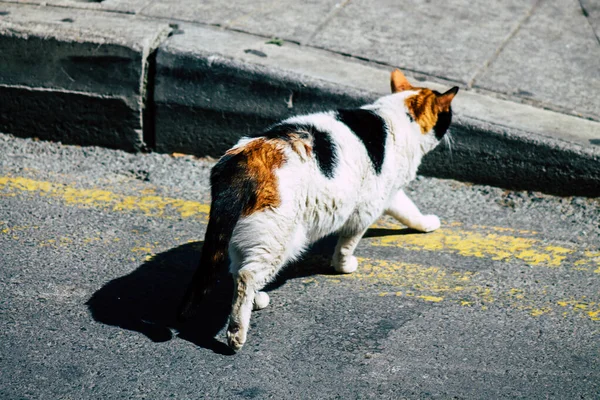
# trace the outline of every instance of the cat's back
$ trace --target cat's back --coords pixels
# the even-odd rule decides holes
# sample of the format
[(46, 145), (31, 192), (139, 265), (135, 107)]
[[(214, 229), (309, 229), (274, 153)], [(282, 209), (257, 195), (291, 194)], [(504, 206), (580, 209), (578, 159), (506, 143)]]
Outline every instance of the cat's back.
[[(292, 181), (299, 183), (308, 178), (312, 183), (328, 186), (343, 180), (348, 186), (355, 180), (361, 178), (368, 170), (367, 157), (360, 152), (361, 140), (340, 117), (340, 113), (347, 117), (349, 110), (341, 110), (337, 112), (326, 112), (294, 117), (272, 126), (263, 132), (242, 138), (232, 149), (228, 150), (218, 163), (216, 170), (239, 169), (241, 164), (248, 175), (258, 179), (266, 178), (272, 174), (292, 174)], [(384, 155), (381, 154), (375, 158), (382, 159)], [(385, 144), (381, 143), (381, 151)], [(282, 176), (282, 180), (288, 180)]]
[[(374, 204), (385, 188), (381, 177), (385, 157), (387, 132), (383, 119), (370, 110), (356, 109), (319, 113), (291, 118), (274, 125), (262, 133), (242, 139), (226, 153), (213, 170), (212, 179), (213, 187), (219, 186), (230, 192), (232, 187), (238, 187), (249, 202), (243, 215), (249, 215), (265, 209), (277, 210), (277, 213), (321, 225), (330, 226), (340, 225), (362, 204)], [(213, 192), (213, 199), (221, 194)]]

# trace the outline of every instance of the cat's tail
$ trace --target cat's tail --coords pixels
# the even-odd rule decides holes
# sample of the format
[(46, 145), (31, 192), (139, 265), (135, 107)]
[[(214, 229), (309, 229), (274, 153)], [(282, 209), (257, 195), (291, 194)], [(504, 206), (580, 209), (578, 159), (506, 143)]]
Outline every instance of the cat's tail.
[(191, 316), (196, 306), (208, 295), (220, 276), (225, 276), (228, 247), (236, 224), (253, 195), (255, 188), (255, 182), (249, 178), (244, 167), (244, 159), (240, 160), (240, 154), (231, 154), (223, 157), (213, 168), (211, 172), (211, 192), (212, 200), (207, 229), (201, 255), (200, 262), (177, 313), (179, 320), (184, 320)]

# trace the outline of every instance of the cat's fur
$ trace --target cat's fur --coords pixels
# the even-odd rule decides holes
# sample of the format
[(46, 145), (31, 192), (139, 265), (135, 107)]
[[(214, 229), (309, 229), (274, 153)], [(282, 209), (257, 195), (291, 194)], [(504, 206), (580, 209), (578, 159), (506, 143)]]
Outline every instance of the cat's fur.
[(423, 215), (401, 189), (415, 177), (422, 157), (436, 146), (448, 128), (452, 115), (450, 104), (458, 88), (453, 88), (442, 94), (423, 88), (413, 87), (398, 69), (392, 73), (391, 85), (393, 93), (359, 109), (320, 113), (290, 118), (254, 137), (243, 138), (219, 160), (211, 172), (212, 206), (200, 263), (180, 310), (180, 316), (185, 318), (209, 290), (228, 255), (235, 286), (233, 303), (227, 335), (229, 346), (238, 351), (245, 343), (252, 309), (264, 308), (269, 302), (268, 294), (260, 291), (286, 263), (299, 257), (308, 245), (329, 234), (339, 233), (339, 240), (331, 262), (335, 270), (342, 273), (350, 273), (356, 270), (358, 262), (353, 253), (362, 235), (383, 214), (390, 215), (409, 227), (426, 232), (437, 229), (441, 223), (436, 215)]

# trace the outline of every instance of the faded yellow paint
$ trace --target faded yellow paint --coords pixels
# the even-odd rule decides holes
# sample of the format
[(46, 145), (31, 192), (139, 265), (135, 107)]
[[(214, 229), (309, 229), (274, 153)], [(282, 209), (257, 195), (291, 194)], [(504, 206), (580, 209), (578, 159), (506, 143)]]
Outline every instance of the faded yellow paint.
[(16, 234), (18, 233), (34, 229), (39, 229), (39, 227), (37, 226), (31, 226), (27, 225), (19, 226), (8, 226), (6, 222), (4, 221), (0, 221), (0, 225), (4, 225), (4, 226), (0, 231), (1, 234), (6, 235), (12, 235), (13, 239), (19, 239), (18, 235)]
[[(499, 289), (489, 282), (481, 282), (482, 278), (477, 272), (457, 271), (447, 268), (362, 258), (358, 271), (350, 275), (338, 275), (326, 278), (333, 282), (363, 281), (370, 287), (382, 285), (387, 292), (377, 292), (384, 296), (414, 297), (415, 300), (439, 303), (443, 302), (485, 310), (492, 307), (505, 306), (536, 316), (558, 311), (585, 317), (595, 321), (600, 320), (600, 305), (587, 299), (548, 299), (544, 288), (535, 288), (535, 293), (519, 289)], [(584, 271), (588, 270), (600, 274), (600, 251), (587, 249), (579, 249), (574, 244), (550, 245), (537, 238), (538, 232), (499, 227), (475, 226), (469, 228), (458, 222), (445, 223), (443, 229), (427, 234), (409, 234), (367, 239), (363, 242), (376, 246), (397, 246), (409, 251), (429, 251), (501, 261), (519, 260), (528, 265), (553, 267), (570, 266)], [(0, 195), (10, 195), (24, 192), (55, 199), (72, 206), (105, 208), (116, 211), (143, 213), (148, 216), (169, 217), (174, 214), (184, 218), (195, 218), (206, 220), (209, 212), (209, 205), (198, 202), (157, 196), (154, 189), (142, 190), (138, 196), (120, 194), (101, 189), (84, 189), (62, 184), (15, 177), (0, 177)], [(159, 245), (141, 242), (131, 249), (151, 260)], [(10, 227), (0, 220), (0, 232), (5, 235), (15, 235), (20, 227)], [(56, 246), (70, 243), (71, 238), (53, 238), (40, 244)], [(398, 224), (384, 218), (375, 227), (400, 228)], [(77, 243), (83, 242), (102, 241), (100, 237), (77, 239)], [(316, 278), (303, 279), (304, 284), (319, 284)]]
[(70, 237), (61, 237), (57, 239), (48, 239), (40, 242), (39, 245), (41, 247), (51, 247), (55, 248), (64, 247), (68, 246), (74, 243), (74, 240)]
[(516, 233), (533, 235), (537, 235), (539, 233), (536, 231), (526, 230), (510, 228), (506, 227), (486, 226), (487, 225), (473, 225), (472, 228), (476, 229), (491, 230), (499, 232), (509, 232)]
[[(580, 260), (574, 260), (577, 269), (584, 271), (588, 268), (596, 273), (600, 274), (600, 252), (577, 248), (572, 245), (547, 245), (535, 238), (514, 236), (496, 233), (519, 233), (536, 236), (536, 231), (519, 230), (511, 228), (476, 225), (474, 229), (483, 229), (489, 233), (473, 231), (464, 228), (462, 223), (452, 222), (445, 225), (449, 227), (424, 235), (398, 235), (367, 239), (372, 246), (395, 246), (412, 251), (432, 251), (456, 254), (466, 257), (488, 258), (493, 260), (502, 261), (520, 260), (530, 265), (557, 267), (563, 265), (568, 257), (579, 256)], [(124, 195), (98, 189), (83, 189), (63, 184), (33, 180), (26, 177), (0, 177), (0, 192), (29, 192), (60, 199), (69, 205), (106, 208), (118, 211), (130, 211), (141, 212), (150, 216), (166, 216), (169, 211), (177, 213), (180, 217), (206, 219), (210, 208), (208, 204), (193, 201), (150, 195), (156, 190), (152, 188), (141, 190), (145, 195), (138, 196)], [(375, 227), (399, 228), (400, 225), (385, 217), (377, 223)], [(6, 233), (5, 226), (1, 232)]]
[(421, 295), (423, 296), (416, 296), (419, 298), (426, 301), (431, 302), (440, 302), (444, 300), (444, 298), (443, 297), (431, 296), (427, 296)]
[(487, 287), (476, 287), (474, 288), (475, 292), (475, 295), (483, 301), (483, 302), (488, 303), (493, 303), (496, 299), (494, 293), (493, 293), (491, 288)]
[(13, 191), (32, 192), (40, 195), (59, 199), (70, 205), (89, 207), (107, 208), (117, 211), (132, 211), (141, 212), (149, 216), (163, 216), (167, 210), (172, 210), (184, 218), (195, 217), (205, 219), (209, 211), (209, 205), (193, 201), (150, 195), (139, 196), (123, 195), (100, 189), (82, 189), (56, 183), (40, 181), (19, 177), (0, 177), (0, 190), (9, 192)]
[(600, 274), (600, 251), (585, 250), (581, 259), (575, 261), (574, 264), (577, 268), (575, 269), (582, 270), (588, 270), (593, 269), (594, 273)]
[(41, 247), (62, 248), (75, 245), (87, 245), (92, 243), (96, 243), (109, 244), (112, 242), (116, 242), (121, 240), (118, 238), (109, 238), (103, 239), (99, 237), (79, 237), (70, 235), (68, 236), (63, 236), (56, 238), (46, 239), (39, 241), (38, 245)]
[(594, 321), (600, 320), (599, 304), (582, 299), (576, 300), (559, 299), (552, 302), (548, 297), (548, 292), (545, 287), (537, 287), (530, 291), (520, 288), (501, 289), (482, 282), (478, 272), (463, 271), (457, 272), (441, 267), (431, 267), (415, 264), (365, 258), (359, 258), (359, 267), (357, 271), (348, 275), (322, 276), (329, 281), (359, 282), (367, 287), (378, 287), (382, 285), (392, 290), (376, 292), (378, 296), (410, 297), (427, 302), (440, 302), (452, 303), (465, 307), (479, 306), (477, 308), (484, 311), (492, 307), (500, 307), (512, 309), (527, 313), (533, 317), (560, 312), (566, 308), (567, 314), (584, 316)]
[(456, 254), (467, 257), (487, 258), (500, 261), (521, 260), (530, 265), (541, 265), (553, 267), (559, 267), (569, 254), (574, 253), (576, 249), (559, 246), (549, 246), (536, 239), (494, 234), (484, 234), (477, 232), (444, 228), (431, 233), (420, 235), (396, 235), (370, 239), (370, 244), (374, 246), (383, 246), (400, 247), (404, 249), (416, 251), (432, 251)]
[(131, 249), (132, 252), (141, 253), (152, 253), (155, 247), (150, 244), (148, 242), (146, 245), (138, 246)]
[(337, 276), (344, 279), (375, 280), (378, 282), (399, 287), (404, 287), (412, 290), (421, 292), (426, 291), (433, 293), (454, 292), (459, 292), (465, 290), (465, 283), (469, 282), (474, 273), (470, 272), (455, 272), (447, 271), (439, 267), (427, 267), (417, 264), (402, 263), (383, 260), (376, 260), (364, 258), (359, 258), (359, 269), (352, 274)]
[(549, 313), (552, 310), (549, 308), (542, 308), (544, 309), (533, 308), (531, 311), (531, 315), (535, 317), (545, 314)]
[(589, 301), (584, 297), (583, 297), (579, 299), (560, 300), (556, 302), (558, 305), (565, 308), (568, 307), (574, 312), (587, 317), (594, 321), (600, 321), (600, 302)]

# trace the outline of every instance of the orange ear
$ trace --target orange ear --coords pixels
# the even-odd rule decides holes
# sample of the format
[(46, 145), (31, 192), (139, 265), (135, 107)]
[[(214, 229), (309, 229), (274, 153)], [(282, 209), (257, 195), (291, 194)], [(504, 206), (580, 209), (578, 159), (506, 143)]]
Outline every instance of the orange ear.
[(436, 101), (440, 111), (447, 111), (450, 107), (451, 102), (457, 93), (459, 89), (460, 88), (455, 86), (446, 92), (438, 95)]
[(395, 69), (391, 74), (391, 87), (392, 93), (394, 93), (406, 90), (412, 89), (412, 86), (404, 75), (399, 69)]

